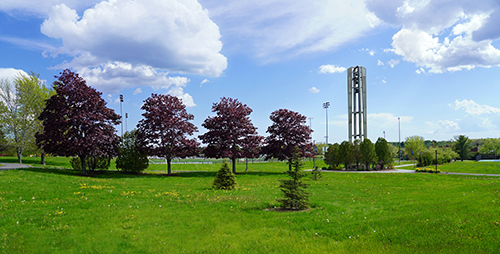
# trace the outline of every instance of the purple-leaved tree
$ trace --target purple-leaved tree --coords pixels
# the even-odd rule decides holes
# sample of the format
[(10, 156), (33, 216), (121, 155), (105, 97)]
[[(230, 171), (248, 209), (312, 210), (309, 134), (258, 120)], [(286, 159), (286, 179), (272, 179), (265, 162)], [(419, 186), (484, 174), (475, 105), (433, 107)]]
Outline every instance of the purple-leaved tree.
[(265, 146), (262, 149), (262, 153), (266, 155), (267, 158), (275, 158), (279, 160), (288, 160), (289, 168), (290, 172), (292, 169), (291, 161), (293, 158), (295, 145), (299, 148), (300, 157), (309, 157), (313, 155), (313, 149), (311, 141), (311, 136), (312, 131), (309, 126), (306, 125), (306, 117), (296, 112), (286, 109), (280, 109), (271, 113), (270, 119), (272, 120), (273, 124), (268, 127), (267, 131), (270, 135), (264, 139)]
[(253, 112), (251, 108), (235, 99), (223, 97), (219, 103), (214, 103), (211, 110), (217, 114), (206, 119), (202, 126), (209, 130), (204, 134), (199, 136), (203, 143), (208, 144), (203, 153), (208, 157), (223, 158), (230, 158), (232, 161), (232, 171), (236, 174), (236, 158), (252, 158), (259, 153), (259, 148), (263, 138), (257, 134), (256, 127), (252, 124), (249, 115)]
[(147, 154), (160, 156), (166, 158), (168, 167), (168, 174), (171, 174), (171, 161), (173, 157), (183, 157), (197, 155), (199, 143), (194, 140), (187, 138), (197, 131), (197, 127), (189, 121), (194, 120), (194, 116), (186, 111), (185, 106), (179, 98), (169, 95), (164, 95), (152, 94), (152, 96), (146, 99), (144, 105), (140, 108), (146, 111), (142, 114), (144, 118), (138, 123), (137, 138), (140, 149)]
[(87, 86), (85, 80), (76, 73), (66, 69), (61, 74), (54, 83), (55, 94), (46, 101), (46, 105), (38, 119), (43, 121), (43, 130), (36, 135), (36, 141), (38, 146), (48, 153), (60, 156), (78, 156), (82, 164), (82, 173), (87, 175), (85, 162), (87, 158), (94, 157), (112, 157), (117, 155), (118, 151), (117, 147), (120, 142), (120, 137), (116, 135), (114, 125), (120, 124), (120, 116), (115, 113), (112, 109), (106, 107), (106, 103), (101, 97), (102, 93), (91, 87)]

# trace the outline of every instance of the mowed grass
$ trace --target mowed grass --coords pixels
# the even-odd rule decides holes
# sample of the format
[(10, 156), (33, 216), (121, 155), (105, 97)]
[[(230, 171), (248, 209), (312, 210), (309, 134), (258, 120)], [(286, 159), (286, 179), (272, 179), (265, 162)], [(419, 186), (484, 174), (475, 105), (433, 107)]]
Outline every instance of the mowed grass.
[[(175, 177), (167, 177), (159, 174), (131, 175), (109, 172), (92, 177), (81, 177), (77, 171), (44, 168), (0, 171), (0, 243), (1, 253), (266, 253), (500, 253), (500, 227), (500, 177), (477, 177), (427, 174), (325, 173), (319, 181), (306, 180), (310, 187), (312, 209), (301, 212), (275, 212), (265, 210), (278, 205), (276, 198), (281, 196), (277, 180), (285, 177), (286, 163), (254, 163), (248, 173), (244, 172), (245, 164), (238, 164), (238, 189), (234, 191), (218, 191), (210, 188), (217, 168), (200, 172), (177, 173)], [(179, 164), (172, 167), (178, 171)]]
[[(500, 162), (487, 162), (465, 161), (457, 161), (441, 165), (438, 165), (438, 169), (439, 169), (443, 172), (470, 173), (473, 174), (500, 174)], [(406, 166), (400, 168), (404, 169), (415, 169), (415, 166)], [(428, 168), (434, 169), (435, 165), (428, 166)]]

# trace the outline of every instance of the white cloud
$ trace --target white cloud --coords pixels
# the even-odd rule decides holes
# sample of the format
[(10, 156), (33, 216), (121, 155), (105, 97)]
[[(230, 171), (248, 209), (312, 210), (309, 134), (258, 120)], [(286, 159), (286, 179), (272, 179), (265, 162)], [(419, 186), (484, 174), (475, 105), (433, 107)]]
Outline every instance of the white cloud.
[(239, 45), (237, 50), (245, 49), (253, 55), (267, 61), (278, 61), (301, 54), (334, 50), (341, 46), (358, 38), (365, 36), (367, 32), (379, 23), (378, 18), (366, 10), (364, 0), (342, 1), (312, 1), (264, 0), (244, 0), (238, 1), (226, 0), (218, 1), (202, 1), (204, 6), (210, 11), (211, 18), (219, 24), (225, 37), (233, 41), (239, 41), (233, 45)]
[(448, 71), (470, 70), (476, 67), (488, 67), (500, 65), (500, 51), (494, 45), (494, 40), (500, 38), (500, 30), (497, 29), (497, 25), (500, 20), (500, 3), (486, 0), (478, 0), (473, 2), (461, 1), (444, 1), (397, 0), (388, 2), (384, 0), (372, 0), (366, 3), (368, 8), (383, 22), (403, 28), (393, 36), (392, 51), (402, 57), (406, 61), (415, 63), (419, 68), (418, 73), (424, 73), (420, 67), (432, 73), (442, 73)]
[(203, 84), (210, 82), (210, 80), (206, 79), (202, 80), (200, 83), (200, 87), (204, 85)]
[(140, 88), (138, 88), (134, 90), (133, 95), (136, 95), (142, 93), (142, 89)]
[(41, 27), (41, 32), (50, 37), (62, 40), (62, 46), (56, 52), (76, 57), (69, 64), (78, 69), (91, 67), (114, 62), (125, 62), (135, 65), (145, 65), (153, 68), (172, 72), (198, 74), (217, 77), (226, 69), (227, 63), (226, 57), (219, 53), (222, 48), (221, 36), (217, 25), (209, 19), (207, 11), (195, 0), (171, 0), (167, 1), (147, 0), (138, 1), (114, 0), (101, 2), (93, 7), (85, 10), (82, 17), (78, 16), (77, 12), (63, 4), (55, 5)]
[(83, 1), (79, 0), (48, 0), (38, 1), (34, 4), (33, 0), (2, 0), (0, 3), (0, 10), (8, 13), (11, 15), (24, 15), (28, 14), (37, 16), (42, 17), (46, 17), (54, 5), (59, 4), (63, 2), (68, 6), (75, 9), (80, 10), (90, 7), (102, 1), (103, 0), (87, 0)]
[(347, 69), (344, 67), (333, 65), (321, 65), (319, 68), (319, 73), (325, 74), (328, 73), (342, 73), (346, 71)]
[(367, 52), (370, 56), (374, 56), (376, 53), (376, 51), (371, 49), (366, 48), (362, 48), (361, 50), (360, 48), (360, 51)]
[(12, 79), (21, 74), (24, 75), (29, 75), (24, 71), (19, 69), (9, 68), (0, 68), (0, 80), (8, 80), (12, 81)]
[(180, 86), (176, 86), (171, 89), (169, 89), (171, 90), (167, 93), (173, 96), (175, 96), (182, 100), (183, 104), (187, 107), (192, 107), (196, 106), (192, 97), (192, 96), (187, 93), (184, 93), (183, 89), (184, 88)]
[(458, 36), (451, 41), (445, 40), (440, 44), (439, 38), (420, 30), (403, 29), (394, 35), (392, 45), (395, 49), (395, 53), (402, 56), (403, 60), (416, 63), (418, 65), (429, 69), (429, 72), (437, 73), (441, 73), (445, 71), (459, 71), (465, 69), (470, 70), (476, 66), (485, 67), (500, 65), (500, 50), (496, 49), (489, 41), (474, 42), (470, 36), (466, 37)]
[(392, 68), (394, 68), (398, 63), (399, 65), (399, 60), (391, 59), (392, 60), (388, 61), (388, 65)]
[(377, 62), (377, 66), (384, 66), (385, 65), (382, 61), (378, 60)]
[[(368, 124), (371, 126), (385, 127), (388, 126), (396, 126), (398, 125), (398, 116), (394, 116), (393, 114), (389, 113), (369, 113), (367, 117), (368, 117)], [(402, 116), (400, 117), (400, 122), (403, 123), (409, 123), (413, 120), (413, 116)]]
[(436, 122), (427, 121), (425, 122), (427, 131), (425, 132), (428, 134), (434, 135), (435, 134), (451, 134), (455, 135), (458, 131), (461, 131), (461, 128), (459, 126), (459, 121), (461, 120), (456, 121), (444, 120), (440, 120)]
[(425, 69), (421, 68), (417, 69), (415, 72), (418, 74), (423, 74), (421, 73), (425, 74)]
[(182, 99), (187, 106), (195, 106), (193, 99), (190, 95), (186, 94), (187, 95), (182, 94), (184, 88), (190, 81), (187, 77), (173, 76), (175, 77), (168, 76), (168, 72), (158, 71), (149, 66), (142, 65), (134, 66), (132, 64), (120, 62), (116, 62), (106, 64), (105, 64), (95, 68), (84, 68), (80, 70), (79, 74), (86, 80), (87, 84), (107, 93), (115, 94), (124, 88), (139, 87), (134, 92), (134, 96), (142, 91), (141, 86), (150, 86), (155, 90), (159, 90), (163, 89), (172, 91), (172, 94)]
[(314, 93), (318, 93), (321, 91), (315, 87), (313, 87), (309, 89), (309, 92)]
[(500, 114), (500, 108), (496, 108), (491, 106), (485, 105), (480, 105), (477, 103), (471, 100), (461, 100), (463, 101), (456, 100), (453, 105), (449, 105), (456, 110), (458, 110), (462, 109), (466, 111), (466, 113), (473, 115), (494, 114)]

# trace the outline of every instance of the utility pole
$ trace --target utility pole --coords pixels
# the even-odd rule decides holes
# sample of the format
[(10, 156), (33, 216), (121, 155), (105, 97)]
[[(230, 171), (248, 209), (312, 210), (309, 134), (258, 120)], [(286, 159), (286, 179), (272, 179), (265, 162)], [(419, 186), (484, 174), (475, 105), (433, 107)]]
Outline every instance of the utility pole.
[(125, 113), (125, 132), (129, 131), (128, 130), (127, 123), (128, 116), (128, 113)]
[[(308, 117), (308, 118), (310, 121), (310, 128), (312, 131), (312, 119), (315, 119), (312, 117)], [(311, 142), (313, 139), (312, 133), (311, 132)]]
[(122, 110), (123, 96), (124, 95), (120, 94), (120, 111), (121, 121), (122, 119), (121, 124), (121, 137), (123, 140), (123, 115)]
[(325, 135), (326, 140), (326, 144), (328, 147), (328, 108), (330, 105), (330, 103), (329, 102), (325, 102), (324, 104), (323, 102), (323, 108), (325, 108), (326, 112), (326, 137)]
[(399, 165), (401, 165), (401, 142), (400, 127), (400, 117), (398, 117), (398, 126), (399, 138), (399, 142), (398, 144), (399, 150), (398, 154), (399, 158)]

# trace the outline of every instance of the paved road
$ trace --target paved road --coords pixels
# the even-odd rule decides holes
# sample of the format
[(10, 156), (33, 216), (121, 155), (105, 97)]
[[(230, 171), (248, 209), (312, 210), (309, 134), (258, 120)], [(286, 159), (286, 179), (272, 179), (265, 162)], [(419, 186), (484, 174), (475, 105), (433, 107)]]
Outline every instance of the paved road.
[(4, 165), (0, 167), (0, 170), (7, 170), (12, 169), (27, 168), (32, 166), (24, 164), (7, 163), (0, 163), (1, 164), (3, 164)]
[[(413, 164), (408, 164), (406, 165), (397, 165), (396, 164), (395, 169), (391, 169), (376, 171), (350, 171), (330, 170), (322, 170), (322, 172), (329, 172), (348, 173), (418, 173), (414, 171), (416, 170), (400, 169), (398, 167), (413, 166)], [(441, 172), (440, 174), (458, 175), (479, 176), (500, 176), (500, 174), (489, 174), (471, 173)], [(307, 171), (312, 171), (312, 169), (308, 170), (304, 170)]]

